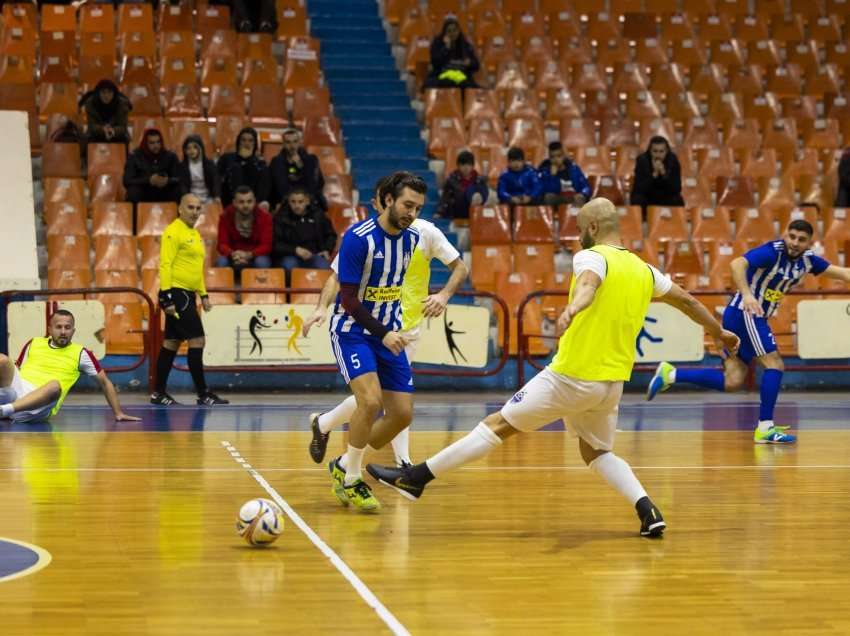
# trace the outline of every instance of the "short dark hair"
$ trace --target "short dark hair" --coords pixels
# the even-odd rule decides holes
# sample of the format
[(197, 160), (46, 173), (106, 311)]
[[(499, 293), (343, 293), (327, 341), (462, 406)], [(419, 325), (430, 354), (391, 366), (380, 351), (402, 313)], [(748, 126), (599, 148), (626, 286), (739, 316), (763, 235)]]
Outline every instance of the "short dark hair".
[(550, 153), (556, 151), (560, 150), (562, 151), (563, 150), (563, 146), (561, 142), (557, 141), (552, 141), (548, 146), (548, 150)]
[(467, 150), (465, 150), (460, 152), (457, 156), (457, 165), (473, 165), (474, 167), (475, 159), (473, 153)]
[(235, 189), (234, 194), (234, 199), (237, 195), (244, 194), (249, 194), (254, 195), (254, 193), (250, 186), (244, 185), (240, 185)]
[(56, 316), (62, 316), (71, 318), (72, 321), (75, 322), (75, 318), (73, 314), (69, 310), (63, 309), (58, 309), (51, 315), (51, 319)]
[(507, 161), (524, 161), (525, 159), (524, 151), (518, 147), (512, 147), (508, 150), (507, 157)]
[(810, 237), (814, 235), (814, 229), (812, 225), (807, 221), (803, 219), (797, 219), (788, 224), (788, 230), (794, 230), (807, 233)]
[(386, 194), (391, 195), (395, 200), (399, 197), (404, 189), (408, 188), (418, 193), (423, 195), (427, 193), (427, 185), (423, 179), (409, 172), (404, 171), (400, 171), (393, 174), (386, 186), (387, 189)]
[(302, 194), (308, 198), (308, 200), (312, 198), (310, 193), (304, 186), (298, 185), (291, 188), (287, 194), (287, 198), (294, 194)]

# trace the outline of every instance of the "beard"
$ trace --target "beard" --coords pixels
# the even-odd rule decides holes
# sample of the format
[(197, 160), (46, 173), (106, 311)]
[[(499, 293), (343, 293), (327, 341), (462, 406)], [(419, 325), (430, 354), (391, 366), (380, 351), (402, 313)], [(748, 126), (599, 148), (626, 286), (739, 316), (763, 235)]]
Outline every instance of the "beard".
[(403, 230), (410, 226), (411, 222), (407, 219), (398, 214), (396, 210), (395, 205), (389, 210), (388, 220), (390, 225), (395, 229), (399, 230)]
[(582, 248), (585, 249), (589, 249), (595, 245), (595, 241), (589, 233), (585, 232), (586, 233), (582, 233), (579, 240)]

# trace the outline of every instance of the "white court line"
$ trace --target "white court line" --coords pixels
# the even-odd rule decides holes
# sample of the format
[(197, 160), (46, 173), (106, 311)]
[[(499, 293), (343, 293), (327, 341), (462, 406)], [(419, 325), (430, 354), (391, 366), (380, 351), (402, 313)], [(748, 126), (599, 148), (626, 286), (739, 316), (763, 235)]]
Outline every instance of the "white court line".
[(330, 561), (361, 597), (377, 614), (393, 634), (399, 635), (410, 636), (410, 633), (342, 559), (318, 535), (264, 478), (242, 458), (238, 450), (227, 441), (221, 441), (221, 445), (230, 453), (234, 460), (240, 463), (245, 469), (284, 511), (290, 519), (307, 537)]

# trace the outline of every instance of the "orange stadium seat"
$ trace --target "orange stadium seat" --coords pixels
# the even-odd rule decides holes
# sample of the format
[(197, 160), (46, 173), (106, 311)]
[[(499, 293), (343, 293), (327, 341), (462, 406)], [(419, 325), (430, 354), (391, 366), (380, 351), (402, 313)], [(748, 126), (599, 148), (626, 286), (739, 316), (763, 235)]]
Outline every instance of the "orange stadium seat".
[[(218, 288), (232, 288), (236, 287), (233, 268), (228, 267), (214, 267), (206, 270), (205, 284), (208, 290)], [(233, 292), (209, 292), (210, 300), (213, 305), (231, 305), (236, 303), (236, 294)]]
[(765, 242), (774, 239), (777, 235), (774, 216), (772, 211), (762, 208), (761, 210), (754, 208), (740, 208), (735, 210), (735, 214), (736, 236), (739, 238), (743, 237), (761, 242)]
[(669, 274), (694, 274), (701, 275), (704, 271), (702, 251), (690, 241), (686, 240), (671, 240), (663, 243), (663, 249), (665, 257), (665, 272)]
[[(518, 337), (517, 312), (520, 304), (528, 293), (534, 289), (534, 281), (533, 277), (523, 272), (512, 272), (508, 273), (500, 273), (497, 278), (496, 287), (497, 294), (503, 298), (508, 306), (510, 314), (509, 325), (509, 354), (516, 354), (518, 350)], [(524, 332), (540, 334), (542, 318), (539, 303), (531, 302), (526, 307), (524, 314)], [(533, 339), (529, 344), (529, 349), (534, 353), (541, 353), (545, 352), (539, 339)], [(500, 311), (496, 310), (500, 338), (503, 327), (504, 318)]]
[(80, 146), (76, 143), (48, 143), (43, 145), (42, 154), (42, 173), (44, 177), (58, 177), (77, 178), (81, 176), (82, 172), (80, 152)]
[(151, 5), (143, 3), (129, 3), (122, 4), (119, 8), (118, 28), (119, 32), (148, 32), (153, 31), (153, 11)]
[[(522, 45), (530, 43), (536, 38), (545, 38), (545, 26), (544, 15), (528, 10), (528, 5), (521, 2), (520, 4), (524, 5), (521, 12), (511, 14), (511, 35), (517, 45)], [(503, 12), (507, 13), (508, 9), (503, 6)]]
[(587, 147), (578, 148), (574, 154), (574, 160), (586, 175), (607, 175), (612, 173), (611, 166), (611, 156), (610, 149), (605, 146), (589, 146)]
[(47, 235), (75, 235), (79, 236), (87, 235), (88, 231), (86, 225), (87, 214), (85, 206), (80, 204), (66, 201), (59, 203), (46, 203), (44, 209), (44, 219)]
[[(138, 274), (135, 270), (97, 270), (95, 273), (95, 287), (123, 287), (140, 288), (140, 280)], [(118, 292), (114, 293), (105, 293), (96, 295), (95, 299), (105, 304), (137, 304), (141, 302), (141, 297), (136, 294), (129, 292)]]
[(71, 83), (64, 83), (52, 84), (39, 84), (38, 91), (39, 98), (38, 107), (41, 121), (46, 121), (50, 115), (57, 114), (65, 115), (72, 119), (76, 114), (78, 109), (77, 101), (78, 97), (76, 84)]
[(317, 156), (322, 173), (326, 176), (330, 175), (347, 174), (346, 165), (346, 157), (344, 148), (337, 146), (311, 146), (307, 148), (308, 152)]
[(711, 14), (700, 16), (699, 23), (699, 32), (702, 39), (709, 42), (720, 41), (727, 41), (733, 38), (733, 33), (729, 18), (725, 15)]
[(755, 205), (756, 201), (754, 186), (751, 178), (744, 176), (733, 176), (731, 177), (718, 177), (716, 189), (717, 197), (717, 203), (720, 206), (737, 207), (747, 207)]
[(175, 32), (190, 32), (194, 31), (192, 7), (184, 5), (165, 3), (160, 3), (159, 10), (157, 31), (162, 32), (170, 31)]
[(274, 59), (249, 59), (244, 62), (241, 77), (241, 85), (245, 91), (264, 86), (276, 86), (278, 82), (277, 71), (277, 65)]
[(193, 83), (164, 84), (165, 92), (165, 112), (166, 118), (184, 118), (201, 119), (204, 115), (201, 94), (197, 86)]
[(94, 239), (95, 253), (94, 270), (137, 270), (137, 259), (136, 255), (137, 243), (136, 238), (131, 236), (99, 236)]
[(775, 211), (790, 210), (796, 205), (796, 198), (793, 179), (787, 176), (783, 176), (782, 178), (774, 177), (759, 179), (759, 192), (760, 208), (763, 210)]
[[(425, 117), (426, 121), (430, 121), (434, 117), (460, 117), (463, 115), (462, 104), (462, 91), (459, 89), (427, 89), (424, 91), (425, 111)], [(474, 89), (467, 92), (466, 97), (467, 104), (470, 104), (481, 95), (485, 95), (489, 92)]]
[(37, 31), (38, 9), (34, 4), (19, 2), (6, 2), (2, 8), (3, 21), (6, 28), (18, 28), (30, 31)]
[(560, 120), (560, 142), (567, 148), (579, 148), (597, 145), (597, 137), (595, 123), (594, 119), (583, 118), (567, 117)]
[(222, 204), (218, 201), (209, 201), (203, 205), (202, 212), (195, 226), (197, 230), (204, 239), (210, 238), (217, 239), (219, 221), (222, 211)]
[(132, 236), (133, 232), (132, 222), (133, 224), (132, 204), (120, 202), (105, 202), (101, 201), (92, 204), (92, 236)]
[(600, 137), (601, 145), (611, 148), (627, 148), (636, 146), (636, 130), (634, 121), (626, 119), (607, 119), (602, 122), (602, 126), (600, 132)]
[[(485, 118), (481, 117), (468, 120), (469, 133), (466, 139), (469, 146), (478, 146), (495, 147), (504, 145), (504, 126), (500, 119), (496, 118)], [(449, 162), (453, 158), (446, 148), (446, 158)], [(457, 141), (464, 141), (461, 138)]]
[(230, 59), (235, 60), (238, 54), (238, 43), (237, 34), (228, 28), (214, 32), (211, 37), (203, 41), (201, 47), (201, 59)]
[(562, 48), (565, 43), (574, 38), (578, 38), (581, 34), (579, 23), (579, 16), (572, 12), (566, 1), (561, 9), (546, 11), (541, 9), (541, 12), (548, 16), (549, 34)]
[(81, 207), (85, 207), (85, 188), (84, 181), (79, 178), (55, 178), (45, 177), (43, 181), (44, 197), (45, 207), (54, 204), (68, 203)]
[(88, 173), (90, 182), (94, 175), (109, 174), (123, 175), (126, 158), (126, 152), (124, 144), (96, 143), (91, 143), (87, 145), (88, 163)]
[(293, 93), (300, 90), (317, 88), (323, 85), (320, 66), (318, 61), (315, 57), (304, 59), (295, 58), (291, 53), (287, 58), (284, 70), (284, 85), (288, 93)]
[(231, 150), (235, 147), (237, 137), (240, 130), (245, 127), (245, 118), (241, 116), (220, 116), (216, 118), (215, 126), (216, 154), (220, 155)]
[(101, 56), (112, 60), (113, 66), (116, 59), (116, 38), (114, 32), (82, 32), (79, 41), (79, 46), (80, 58)]
[(104, 305), (105, 315), (105, 340), (107, 353), (129, 355), (142, 353), (144, 346), (144, 332), (142, 328), (142, 309), (140, 303), (112, 303)]
[(548, 206), (517, 206), (514, 210), (515, 217), (514, 222), (513, 239), (518, 243), (552, 243), (554, 239), (554, 226), (552, 209)]
[[(250, 92), (251, 100), (249, 112), (252, 123), (261, 125), (281, 127), (287, 125), (289, 121), (289, 116), (286, 110), (286, 100), (284, 87), (279, 85), (265, 85), (255, 86)], [(319, 94), (318, 89), (310, 89), (296, 92), (294, 101), (303, 100), (307, 100), (310, 98), (303, 94), (310, 93), (313, 97)], [(300, 121), (296, 119), (296, 126), (303, 125), (304, 119), (312, 109), (304, 107), (305, 101), (300, 101), (299, 106), (302, 114)], [(317, 115), (323, 112), (317, 108), (313, 113)], [(329, 114), (329, 108), (324, 113)]]
[[(497, 93), (486, 89), (467, 89), (464, 93), (464, 103), (463, 118), (468, 121), (471, 119), (482, 118), (499, 119), (501, 116), (501, 110)], [(439, 114), (435, 113), (426, 119), (432, 120), (435, 117), (440, 117), (447, 118), (458, 117), (459, 113), (452, 112), (452, 114)], [(455, 91), (449, 91), (442, 89), (436, 92), (452, 94)]]
[(649, 206), (647, 209), (647, 214), (649, 230), (648, 236), (650, 241), (656, 242), (662, 240), (688, 240), (689, 234), (686, 219), (685, 208), (681, 207)]
[(6, 85), (17, 84), (32, 86), (34, 79), (34, 73), (33, 64), (30, 57), (13, 54), (9, 54), (0, 58), (0, 84)]
[(528, 274), (537, 289), (542, 287), (545, 276), (554, 271), (554, 259), (555, 245), (551, 243), (534, 243), (530, 244), (516, 243), (512, 245), (514, 261), (514, 271)]
[(496, 291), (496, 282), (498, 275), (512, 272), (512, 251), (510, 245), (498, 245), (478, 244), (472, 243), (471, 250), (472, 265), (471, 270), (471, 282), (476, 290), (494, 292)]
[[(241, 279), (242, 288), (282, 289), (286, 287), (284, 271), (278, 268), (271, 269), (251, 268), (242, 270)], [(248, 292), (242, 294), (242, 303), (247, 305), (252, 304), (282, 304), (286, 302), (285, 293), (261, 292)]]
[(165, 118), (159, 116), (147, 117), (141, 117), (133, 116), (131, 110), (130, 124), (131, 132), (131, 137), (130, 148), (138, 148), (143, 138), (144, 131), (152, 128), (160, 131), (163, 137), (163, 142), (166, 148), (173, 148), (172, 138)]
[(230, 14), (230, 8), (226, 5), (208, 5), (206, 6), (199, 6), (197, 10), (197, 24), (196, 33), (204, 41), (209, 40), (216, 32), (229, 29), (231, 25)]
[[(756, 180), (774, 177), (778, 171), (778, 165), (775, 150), (771, 149), (766, 149), (762, 151), (749, 152), (749, 148), (741, 150), (746, 154), (741, 163), (741, 175)], [(751, 147), (757, 147), (757, 144)]]
[(152, 61), (148, 58), (139, 56), (137, 57), (123, 57), (121, 60), (121, 67), (120, 76), (122, 84), (140, 84), (148, 86), (157, 86), (157, 78), (152, 66)]
[(797, 65), (807, 73), (815, 71), (820, 67), (819, 48), (818, 43), (813, 39), (808, 41), (803, 41), (789, 42), (786, 48), (786, 57), (788, 62)]
[(207, 121), (179, 120), (172, 120), (169, 126), (169, 135), (175, 152), (181, 153), (183, 143), (189, 135), (196, 135), (200, 136), (203, 142), (206, 155), (209, 157), (214, 155), (214, 148), (211, 140), (210, 131), (210, 126)]
[(160, 32), (159, 44), (160, 58), (178, 58), (186, 60), (193, 60), (195, 56), (195, 42), (193, 32), (173, 31), (164, 32)]
[(155, 34), (151, 31), (146, 32), (122, 32), (118, 38), (119, 50), (119, 55), (123, 58), (144, 58), (150, 60), (156, 59), (157, 45)]
[(245, 116), (245, 97), (244, 93), (239, 86), (235, 84), (217, 84), (210, 87), (208, 114), (210, 118), (216, 118), (220, 116)]
[(497, 37), (504, 36), (508, 31), (505, 20), (499, 8), (489, 7), (477, 8), (471, 16), (472, 26), (469, 36), (475, 43), (478, 48), (482, 47), (487, 41)]
[(505, 95), (505, 102), (504, 117), (509, 125), (511, 120), (521, 118), (538, 121), (542, 124), (539, 101), (537, 95), (534, 91), (529, 91), (517, 90)]
[(622, 36), (621, 32), (621, 28), (616, 16), (604, 12), (587, 15), (588, 20), (586, 24), (585, 36), (590, 39), (599, 41), (620, 40)]
[[(71, 289), (83, 289), (91, 286), (91, 274), (89, 269), (69, 269), (61, 268), (59, 269), (48, 269), (47, 284), (48, 289), (64, 290)], [(51, 297), (51, 300), (82, 300), (86, 297), (82, 294), (79, 295), (66, 295)]]
[(751, 150), (761, 147), (761, 135), (759, 131), (759, 124), (757, 120), (753, 119), (744, 119), (736, 121), (732, 126), (727, 126), (724, 132), (723, 146), (724, 145), (734, 150), (741, 149)]
[(278, 25), (276, 36), (278, 40), (283, 40), (295, 36), (308, 35), (306, 12), (304, 4), (301, 0), (284, 0), (277, 3), (277, 15)]
[(497, 36), (485, 42), (481, 54), (480, 62), (483, 69), (490, 73), (494, 73), (500, 66), (509, 61), (515, 59), (516, 55), (513, 44), (510, 40), (501, 36)]
[[(327, 87), (322, 86), (300, 90), (296, 92), (293, 97), (292, 110), (292, 118), (293, 122), (296, 127), (303, 128), (305, 120), (309, 117), (327, 117), (332, 116), (332, 111), (329, 91)], [(252, 99), (252, 109), (254, 106)]]
[(134, 116), (160, 116), (162, 112), (159, 96), (159, 91), (154, 84), (132, 84), (125, 85), (123, 91), (131, 101), (133, 105), (133, 111), (131, 111)]
[[(76, 31), (76, 13), (74, 8), (68, 6), (53, 4), (46, 4), (41, 7), (41, 28), (42, 34), (51, 32), (72, 32)], [(42, 38), (46, 37), (42, 35)]]
[[(321, 290), (326, 281), (330, 276), (332, 270), (322, 269), (295, 268), (291, 270), (291, 282), (290, 286), (294, 288), (311, 288)], [(308, 304), (313, 305), (319, 301), (319, 293), (294, 293), (290, 295), (290, 302), (294, 304)]]
[(708, 149), (704, 158), (701, 163), (699, 173), (700, 176), (712, 182), (718, 177), (730, 177), (737, 173), (734, 162), (734, 157), (731, 148), (725, 147)]
[(333, 116), (323, 116), (319, 117), (309, 117), (305, 119), (303, 134), (303, 141), (304, 145), (320, 145), (337, 146), (341, 145), (341, 131), (339, 121)]
[(90, 259), (90, 243), (88, 235), (53, 235), (47, 237), (48, 269), (89, 269)]
[(581, 249), (579, 242), (581, 233), (577, 224), (577, 220), (579, 208), (566, 206), (559, 206), (558, 211), (558, 241), (563, 249), (574, 253)]
[(137, 224), (137, 236), (157, 235), (161, 235), (165, 229), (177, 216), (177, 207), (175, 203), (138, 203), (137, 208), (138, 219)]
[(201, 74), (201, 88), (208, 89), (213, 86), (233, 86), (238, 84), (236, 62), (235, 58), (213, 57), (203, 59)]
[[(850, 223), (848, 220), (848, 208), (834, 208), (824, 219), (824, 241), (830, 241), (845, 242), (850, 240)], [(845, 260), (849, 256), (845, 253)]]
[(115, 60), (114, 55), (97, 55), (81, 56), (79, 62), (79, 67), (78, 71), (80, 83), (85, 86), (94, 86), (100, 80), (105, 78), (110, 79), (114, 79), (115, 71)]
[(91, 176), (91, 172), (89, 176), (90, 198), (90, 202), (93, 203), (99, 201), (116, 201), (123, 200), (126, 194), (124, 191), (122, 183), (122, 174), (111, 174), (109, 173)]
[[(822, 236), (818, 222), (819, 216), (817, 208), (813, 207), (795, 207), (790, 209), (778, 210), (776, 216), (779, 226), (780, 232), (784, 232), (790, 222), (797, 220), (804, 220), (810, 223), (814, 230), (814, 239), (819, 240)], [(830, 237), (832, 239), (837, 237)]]
[(365, 216), (360, 216), (355, 208), (351, 206), (329, 205), (328, 216), (338, 236), (341, 237), (347, 229), (365, 218)]
[(474, 206), (470, 208), (470, 240), (473, 245), (477, 243), (498, 244), (512, 242), (512, 236), (510, 220), (511, 216), (509, 207), (505, 205), (500, 205), (493, 207)]
[(147, 235), (138, 238), (138, 244), (141, 252), (140, 267), (143, 273), (147, 270), (158, 270), (161, 244), (161, 236)]
[(335, 175), (325, 175), (325, 183), (324, 194), (329, 204), (332, 203), (349, 206), (353, 205), (353, 188), (351, 175), (345, 174), (337, 174)]
[(428, 151), (430, 155), (440, 159), (445, 159), (446, 149), (450, 146), (456, 146), (459, 144), (466, 144), (466, 136), (462, 120), (459, 118), (450, 118), (436, 117), (430, 122), (429, 133)]

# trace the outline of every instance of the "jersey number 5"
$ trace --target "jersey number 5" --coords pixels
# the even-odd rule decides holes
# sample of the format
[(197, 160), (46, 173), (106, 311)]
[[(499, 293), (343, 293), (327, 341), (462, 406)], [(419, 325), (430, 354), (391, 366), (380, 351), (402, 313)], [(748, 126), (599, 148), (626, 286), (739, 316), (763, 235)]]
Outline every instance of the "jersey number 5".
[(360, 360), (359, 362), (358, 354), (352, 354), (350, 357), (352, 367), (355, 369), (359, 369), (361, 365)]

